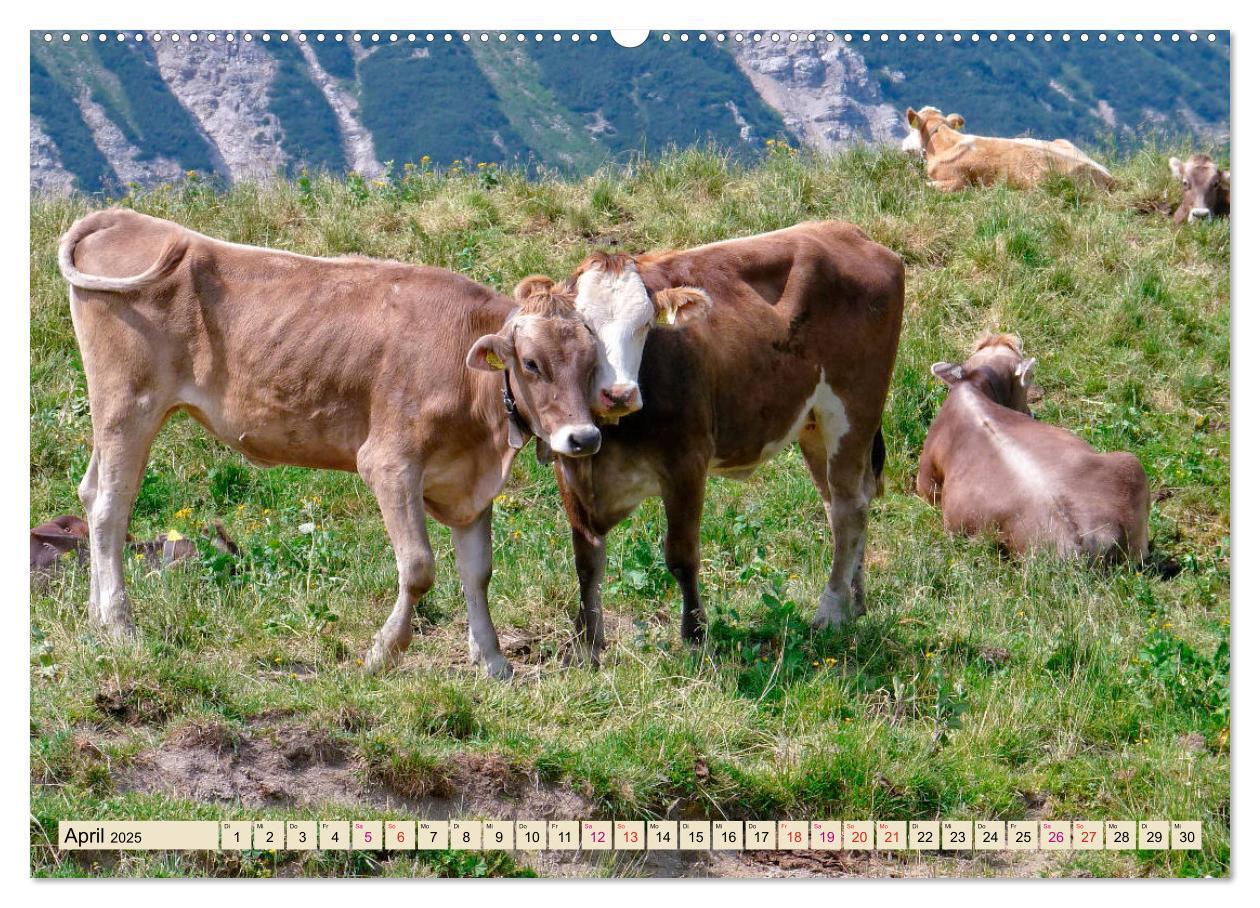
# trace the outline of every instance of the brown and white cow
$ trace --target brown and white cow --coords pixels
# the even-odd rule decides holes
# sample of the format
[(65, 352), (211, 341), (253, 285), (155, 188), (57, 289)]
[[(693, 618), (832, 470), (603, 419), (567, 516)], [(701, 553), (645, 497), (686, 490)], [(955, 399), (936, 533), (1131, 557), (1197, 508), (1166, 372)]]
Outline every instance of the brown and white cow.
[[(882, 446), (876, 443), (900, 333), (904, 294), (904, 267), (899, 257), (846, 222), (814, 222), (748, 238), (720, 242), (680, 252), (594, 256), (561, 285), (530, 278), (528, 290), (539, 295), (573, 300), (595, 330), (608, 321), (619, 322), (618, 336), (629, 339), (622, 361), (639, 363), (629, 379), (642, 385), (638, 410), (604, 426), (602, 450), (591, 459), (558, 461), (555, 467), (571, 524), (582, 601), (577, 623), (582, 651), (596, 659), (603, 646), (601, 587), (606, 562), (605, 535), (649, 496), (662, 497), (667, 521), (664, 559), (683, 592), (682, 635), (693, 642), (704, 637), (704, 612), (699, 593), (699, 528), (708, 474), (742, 479), (788, 444), (798, 441), (826, 506), (833, 535), (833, 564), (814, 619), (815, 626), (839, 625), (863, 613), (862, 564), (868, 503), (877, 490), (873, 448), (882, 466)], [(678, 317), (670, 330), (650, 330), (660, 310), (667, 314), (676, 303)]]
[(1230, 215), (1230, 170), (1221, 171), (1207, 154), (1194, 154), (1184, 162), (1176, 157), (1169, 157), (1170, 170), (1174, 178), (1180, 181), (1183, 195), (1179, 206), (1173, 214), (1174, 224), (1180, 224), (1188, 220), (1192, 222)]
[(981, 336), (971, 357), (962, 364), (939, 362), (931, 367), (932, 374), (951, 388), (926, 437), (915, 488), (921, 497), (941, 507), (947, 531), (974, 535), (993, 531), (1005, 548), (1017, 554), (1043, 548), (1064, 557), (1126, 558), (1140, 562), (1148, 552), (1149, 482), (1138, 458), (1127, 452), (1098, 453), (1070, 431), (1033, 419), (1027, 406), (1034, 359), (1024, 357), (1019, 338), (1008, 333)]
[(1114, 180), (1107, 170), (1065, 139), (1049, 141), (1027, 138), (995, 138), (963, 134), (964, 117), (955, 113), (946, 116), (937, 108), (928, 106), (917, 110), (907, 107), (906, 116), (911, 132), (902, 145), (903, 150), (910, 151), (917, 146), (926, 161), (926, 174), (932, 187), (945, 191), (957, 191), (970, 186), (986, 186), (1003, 183), (1016, 188), (1029, 189), (1052, 172), (1083, 176), (1102, 189), (1114, 188)]
[(88, 214), (61, 239), (60, 267), (70, 285), (71, 311), (86, 373), (93, 428), (93, 452), (79, 491), (91, 527), (91, 617), (117, 636), (135, 634), (121, 567), (127, 524), (153, 437), (172, 412), (185, 409), (213, 435), (255, 463), (357, 471), (375, 493), (395, 552), (399, 575), (398, 600), (364, 661), (371, 670), (389, 664), (410, 644), (412, 609), (434, 582), (434, 561), (425, 526), (426, 513), (450, 527), (468, 607), (470, 655), (496, 677), (510, 674), (489, 615), (486, 594), (491, 567), (491, 506), (527, 430), (539, 434), (560, 454), (577, 457), (597, 451), (600, 439), (587, 404), (597, 362), (597, 341), (569, 304), (528, 300), (519, 305), (483, 286), (441, 269), (353, 257), (324, 259), (219, 241), (166, 221), (123, 209)]

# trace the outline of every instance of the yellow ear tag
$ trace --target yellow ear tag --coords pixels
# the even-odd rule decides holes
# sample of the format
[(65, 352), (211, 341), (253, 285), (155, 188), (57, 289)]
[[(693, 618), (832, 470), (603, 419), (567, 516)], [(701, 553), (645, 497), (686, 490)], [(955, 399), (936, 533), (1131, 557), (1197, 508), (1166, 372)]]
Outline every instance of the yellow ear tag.
[(183, 540), (185, 537), (173, 528), (166, 533), (166, 540), (173, 542)]
[(676, 310), (667, 307), (658, 310), (656, 320), (656, 324), (662, 326), (670, 326), (675, 324), (676, 316)]
[(505, 362), (492, 350), (486, 352), (486, 361), (493, 369), (500, 370), (505, 369)]

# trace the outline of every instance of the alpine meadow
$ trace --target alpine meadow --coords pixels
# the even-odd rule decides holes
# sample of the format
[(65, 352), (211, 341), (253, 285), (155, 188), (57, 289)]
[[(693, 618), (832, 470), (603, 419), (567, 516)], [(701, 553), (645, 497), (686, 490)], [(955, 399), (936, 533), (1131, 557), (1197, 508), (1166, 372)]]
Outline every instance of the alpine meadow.
[[(31, 196), (31, 523), (83, 511), (75, 492), (91, 452), (87, 392), (56, 252), (59, 236), (92, 207), (121, 204), (221, 239), (318, 255), (355, 254), (445, 267), (505, 292), (532, 272), (562, 277), (595, 248), (635, 252), (692, 246), (826, 218), (848, 219), (903, 258), (907, 269), (905, 324), (883, 425), (888, 451), (882, 495), (872, 504), (866, 553), (868, 613), (840, 631), (812, 632), (809, 624), (833, 551), (824, 508), (795, 445), (745, 482), (710, 478), (702, 528), (702, 586), (710, 632), (701, 649), (678, 640), (679, 593), (663, 559), (663, 508), (652, 498), (610, 536), (605, 604), (610, 646), (598, 670), (567, 664), (578, 594), (568, 525), (552, 474), (525, 448), (495, 506), (491, 610), (517, 678), (495, 683), (467, 661), (465, 607), (447, 529), (431, 522), (438, 581), (415, 615), (419, 633), (397, 669), (371, 677), (360, 661), (398, 592), (394, 558), (373, 496), (355, 474), (251, 466), (181, 414), (158, 434), (130, 528), (136, 540), (176, 533), (198, 542), (200, 557), (169, 571), (129, 557), (127, 578), (141, 637), (136, 645), (109, 644), (87, 620), (88, 569), (71, 558), (31, 589), (31, 871), (38, 876), (794, 875), (1223, 876), (1230, 873), (1230, 225), (1224, 219), (1174, 228), (1168, 213), (1181, 196), (1166, 159), (1204, 149), (1153, 142), (1099, 156), (1117, 179), (1112, 193), (1056, 176), (1027, 192), (1001, 187), (940, 194), (907, 155), (862, 147), (822, 156), (771, 139), (760, 154), (737, 157), (710, 147), (668, 151), (577, 177), (486, 165), (396, 164), (380, 180), (302, 171), (286, 181), (225, 187), (197, 175), (115, 198)], [(58, 819), (363, 819), (447, 816), (609, 818), (1202, 819), (1203, 851), (920, 853), (673, 852), (663, 871), (656, 853), (405, 852), (58, 852)], [(1142, 568), (1005, 557), (991, 541), (946, 535), (939, 510), (912, 494), (919, 450), (946, 389), (928, 371), (935, 360), (961, 361), (982, 331), (1018, 332), (1044, 391), (1035, 417), (1074, 431), (1099, 450), (1134, 452), (1152, 481), (1151, 560)], [(241, 548), (239, 558), (217, 551), (201, 531), (217, 519)]]

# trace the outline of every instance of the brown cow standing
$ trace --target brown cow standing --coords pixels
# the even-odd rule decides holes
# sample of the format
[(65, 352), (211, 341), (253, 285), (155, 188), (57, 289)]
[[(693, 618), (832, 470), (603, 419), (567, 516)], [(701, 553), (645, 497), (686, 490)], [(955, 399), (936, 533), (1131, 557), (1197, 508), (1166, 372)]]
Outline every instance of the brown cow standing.
[(828, 511), (834, 542), (832, 568), (814, 619), (815, 626), (837, 626), (863, 613), (862, 564), (868, 503), (877, 490), (872, 455), (898, 344), (904, 298), (904, 269), (900, 258), (846, 222), (818, 222), (681, 252), (593, 257), (561, 286), (530, 278), (533, 292), (576, 298), (579, 311), (636, 311), (649, 324), (665, 298), (682, 305), (667, 289), (686, 287), (689, 308), (702, 293), (708, 311), (668, 330), (637, 331), (626, 323), (621, 335), (634, 338), (643, 355), (635, 376), (643, 392), (603, 430), (604, 444), (595, 458), (557, 461), (556, 468), (570, 521), (582, 601), (577, 623), (584, 654), (596, 659), (604, 643), (600, 586), (606, 565), (605, 535), (649, 496), (662, 497), (667, 521), (665, 560), (683, 595), (682, 635), (697, 642), (704, 634), (704, 612), (699, 593), (699, 534), (707, 474), (744, 479), (786, 445), (798, 441)]
[(396, 555), (399, 577), (398, 600), (364, 661), (370, 670), (391, 663), (411, 641), (413, 608), (434, 582), (434, 560), (426, 533), (426, 513), (450, 527), (468, 607), (470, 655), (496, 677), (510, 674), (489, 615), (486, 594), (491, 568), (491, 502), (501, 487), (526, 430), (542, 434), (561, 455), (580, 456), (597, 450), (600, 438), (586, 405), (598, 358), (594, 337), (570, 306), (525, 302), (521, 306), (470, 280), (440, 269), (358, 258), (323, 259), (219, 241), (164, 221), (122, 209), (91, 213), (68, 230), (60, 246), (60, 267), (71, 286), (71, 312), (86, 372), (93, 428), (93, 452), (79, 491), (91, 525), (91, 618), (118, 636), (135, 634), (121, 566), (127, 525), (153, 437), (173, 411), (185, 409), (217, 438), (260, 465), (283, 464), (359, 472), (376, 496)]
[(907, 108), (906, 117), (912, 132), (902, 144), (903, 150), (912, 151), (917, 145), (926, 160), (925, 171), (932, 187), (950, 193), (972, 186), (987, 186), (1002, 183), (1021, 189), (1031, 188), (1052, 172), (1083, 176), (1102, 189), (1114, 188), (1114, 180), (1110, 173), (1069, 141), (1062, 139), (1050, 141), (1028, 138), (997, 138), (964, 134), (959, 131), (965, 122), (960, 114), (943, 115), (939, 109), (930, 106), (919, 109)]
[(1230, 215), (1230, 170), (1221, 171), (1207, 154), (1195, 154), (1184, 162), (1175, 157), (1169, 157), (1169, 165), (1173, 176), (1180, 181), (1183, 193), (1181, 203), (1174, 213), (1173, 220), (1175, 224)]
[(939, 362), (930, 367), (933, 374), (951, 388), (926, 437), (916, 484), (917, 494), (941, 507), (946, 529), (955, 533), (977, 534), (993, 530), (1007, 550), (1021, 554), (1032, 549), (1048, 549), (1063, 557), (1086, 556), (1143, 560), (1148, 550), (1149, 481), (1138, 459), (1128, 452), (1098, 453), (1070, 431), (1032, 419), (1026, 399), (1035, 360), (1023, 358), (1019, 338), (1008, 333), (980, 337), (972, 356), (962, 365)]

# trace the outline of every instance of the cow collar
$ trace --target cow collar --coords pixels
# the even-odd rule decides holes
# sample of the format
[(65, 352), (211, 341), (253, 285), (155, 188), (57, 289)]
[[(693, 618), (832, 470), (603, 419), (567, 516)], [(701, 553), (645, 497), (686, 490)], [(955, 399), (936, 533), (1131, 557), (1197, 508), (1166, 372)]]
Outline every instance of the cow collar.
[(932, 139), (939, 130), (943, 127), (948, 126), (948, 123), (943, 119), (935, 124), (928, 132), (923, 142), (924, 153), (926, 153)]
[[(510, 375), (510, 369), (505, 367), (503, 371), (503, 383), (501, 396), (508, 423), (508, 443), (513, 450), (521, 450), (528, 438), (534, 435), (528, 421), (520, 414), (512, 387)], [(505, 326), (510, 324), (519, 312), (519, 307), (513, 307), (504, 322)]]
[(502, 402), (507, 415), (508, 429), (508, 442), (511, 448), (518, 450), (523, 447), (528, 437), (534, 434), (527, 421), (521, 414), (517, 406), (510, 379), (510, 370), (504, 368), (503, 373)]

